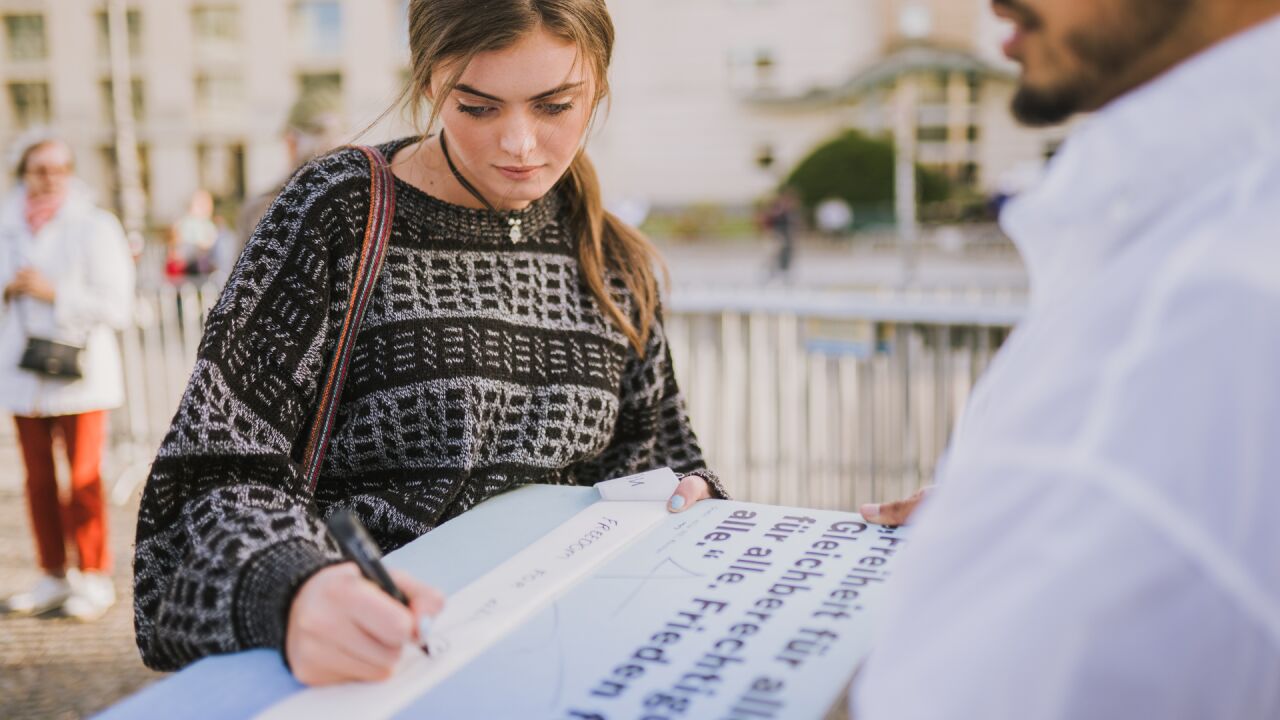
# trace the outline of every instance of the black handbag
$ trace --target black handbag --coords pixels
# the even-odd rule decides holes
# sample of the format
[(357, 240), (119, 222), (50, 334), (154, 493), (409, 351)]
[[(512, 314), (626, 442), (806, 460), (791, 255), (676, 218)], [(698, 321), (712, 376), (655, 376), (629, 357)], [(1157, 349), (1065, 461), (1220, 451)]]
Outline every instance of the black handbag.
[(77, 380), (83, 377), (81, 358), (84, 348), (81, 346), (39, 337), (29, 336), (19, 363), (20, 368), (54, 378), (69, 380)]
[[(83, 377), (82, 356), (85, 346), (27, 334), (27, 342), (18, 364), (20, 368), (52, 378), (67, 380), (78, 380)], [(21, 329), (26, 332), (26, 325), (21, 298), (14, 298), (12, 302)]]

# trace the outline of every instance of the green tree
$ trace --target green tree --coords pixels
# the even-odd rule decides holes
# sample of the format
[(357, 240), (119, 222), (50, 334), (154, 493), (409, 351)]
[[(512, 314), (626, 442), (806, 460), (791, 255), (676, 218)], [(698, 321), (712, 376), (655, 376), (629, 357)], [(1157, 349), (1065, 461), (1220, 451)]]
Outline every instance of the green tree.
[[(797, 190), (806, 209), (811, 211), (816, 204), (828, 198), (841, 198), (857, 211), (862, 210), (891, 209), (894, 201), (894, 179), (895, 151), (893, 143), (887, 140), (868, 137), (855, 130), (848, 130), (819, 146), (797, 165), (783, 183)], [(917, 166), (916, 171), (917, 191), (923, 204), (949, 199), (951, 189), (948, 179), (940, 173)]]

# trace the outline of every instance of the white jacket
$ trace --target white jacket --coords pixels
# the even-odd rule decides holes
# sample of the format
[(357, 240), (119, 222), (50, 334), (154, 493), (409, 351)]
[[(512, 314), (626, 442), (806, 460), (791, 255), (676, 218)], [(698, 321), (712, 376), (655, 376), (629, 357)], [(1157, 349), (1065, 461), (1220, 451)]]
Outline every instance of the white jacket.
[[(135, 289), (134, 265), (121, 225), (112, 213), (94, 206), (85, 187), (75, 182), (60, 212), (33, 237), (24, 217), (25, 194), (21, 185), (0, 202), (0, 289), (8, 285), (19, 268), (30, 265), (54, 284), (56, 300), (53, 305), (27, 297), (4, 305), (0, 319), (0, 407), (19, 416), (44, 417), (76, 414), (118, 407), (124, 402), (123, 374), (116, 331), (131, 323)], [(52, 379), (17, 367), (29, 334), (85, 345), (82, 360), (84, 378), (74, 381)], [(22, 303), (22, 319), (15, 310), (15, 303)]]
[(1089, 118), (1069, 140), (1039, 187), (1014, 202), (1001, 221), (1024, 254), (1032, 281), (1032, 306), (977, 388), (939, 478), (938, 492), (922, 509), (892, 586), (884, 629), (856, 684), (852, 715), (859, 720), (1125, 718), (1266, 720), (1280, 719), (1280, 19), (1275, 19), (1207, 50)]

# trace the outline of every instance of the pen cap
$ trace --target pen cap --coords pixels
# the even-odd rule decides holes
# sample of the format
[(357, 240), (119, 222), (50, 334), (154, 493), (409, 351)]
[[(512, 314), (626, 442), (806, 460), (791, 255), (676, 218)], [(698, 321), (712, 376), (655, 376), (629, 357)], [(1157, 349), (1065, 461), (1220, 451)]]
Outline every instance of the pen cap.
[(327, 521), (327, 525), (342, 551), (349, 559), (356, 560), (368, 559), (377, 560), (382, 557), (380, 549), (355, 514), (348, 509), (342, 508), (333, 513)]

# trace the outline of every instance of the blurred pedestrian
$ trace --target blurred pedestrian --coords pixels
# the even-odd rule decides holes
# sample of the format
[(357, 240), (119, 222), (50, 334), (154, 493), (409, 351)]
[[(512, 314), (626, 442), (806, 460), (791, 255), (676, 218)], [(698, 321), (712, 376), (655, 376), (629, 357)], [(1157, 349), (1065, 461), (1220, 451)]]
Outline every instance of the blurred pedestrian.
[(271, 204), (297, 168), (343, 144), (347, 126), (343, 120), (340, 94), (328, 89), (303, 91), (291, 107), (284, 132), (289, 172), (272, 189), (247, 201), (238, 216), (238, 245), (228, 252), (233, 262)]
[[(85, 621), (99, 617), (114, 603), (101, 468), (108, 410), (120, 406), (124, 398), (121, 362), (115, 332), (131, 320), (135, 267), (119, 220), (93, 204), (88, 188), (73, 177), (73, 156), (67, 144), (47, 136), (23, 149), (17, 167), (18, 187), (0, 203), (0, 283), (5, 307), (0, 322), (0, 406), (14, 415), (26, 473), (26, 493), (42, 577), (28, 590), (9, 597), (5, 604), (9, 612), (38, 613), (60, 608), (68, 615)], [(66, 504), (59, 497), (53, 454), (54, 437), (59, 437), (69, 460), (71, 489)], [(79, 573), (69, 575), (64, 539), (70, 537), (77, 548)]]
[(784, 187), (764, 210), (763, 223), (773, 234), (778, 246), (777, 252), (774, 256), (766, 282), (770, 282), (779, 277), (789, 282), (794, 256), (795, 233), (801, 203), (799, 196), (794, 188)]
[(187, 282), (190, 278), (208, 275), (213, 269), (213, 253), (218, 237), (218, 229), (213, 219), (214, 203), (212, 195), (206, 190), (201, 189), (194, 192), (189, 202), (187, 210), (170, 228), (166, 269), (166, 274), (173, 283)]

